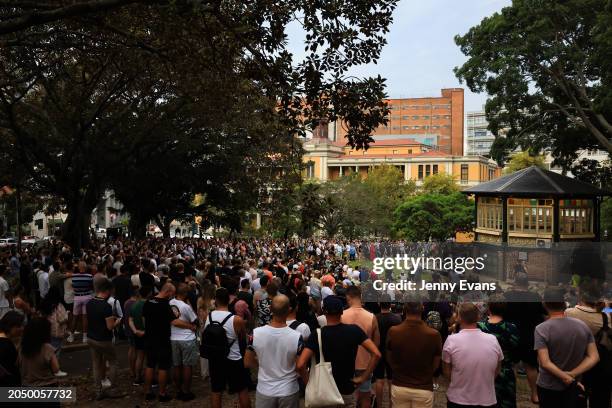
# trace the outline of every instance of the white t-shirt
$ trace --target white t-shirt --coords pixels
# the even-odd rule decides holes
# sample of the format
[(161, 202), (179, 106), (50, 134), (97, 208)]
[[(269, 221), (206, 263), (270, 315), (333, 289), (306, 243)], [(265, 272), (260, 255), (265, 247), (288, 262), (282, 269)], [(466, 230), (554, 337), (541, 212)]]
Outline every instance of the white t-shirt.
[(253, 335), (253, 347), (258, 358), (259, 367), (258, 374), (257, 392), (267, 396), (283, 397), (291, 395), (299, 391), (296, 368), (296, 358), (303, 345), (300, 333), (288, 327), (278, 328), (267, 325), (255, 329)]
[(119, 301), (112, 296), (110, 296), (107, 301), (107, 302), (112, 308), (112, 312), (114, 316), (121, 318), (123, 318), (123, 314), (121, 306)]
[(261, 289), (260, 278), (257, 278), (251, 282), (251, 289), (253, 293), (254, 293)]
[(317, 316), (317, 318), (319, 325), (321, 328), (326, 326), (327, 324), (327, 320), (325, 315), (319, 315), (321, 316)]
[[(197, 316), (190, 305), (179, 299), (172, 299), (169, 303), (176, 317), (185, 322), (191, 323), (197, 320)], [(196, 336), (192, 330), (177, 327), (173, 325), (171, 327), (171, 335), (170, 339), (176, 341), (188, 341), (195, 340)]]
[(6, 294), (9, 290), (9, 285), (7, 281), (2, 277), (0, 277), (0, 307), (3, 308), (8, 308), (9, 306), (9, 302), (7, 298), (6, 299)]
[(330, 288), (326, 286), (324, 286), (321, 290), (321, 296), (322, 300), (326, 298), (327, 296), (332, 295), (333, 295), (333, 290)]
[(50, 287), (48, 279), (48, 272), (46, 272), (42, 270), (38, 270), (37, 275), (38, 282), (39, 286), (39, 290), (41, 298), (47, 297), (46, 296)]
[[(230, 360), (236, 361), (242, 358), (238, 341), (237, 336), (234, 330), (234, 320), (235, 316), (231, 316), (226, 322), (223, 326), (225, 330), (227, 335), (228, 343), (232, 344), (230, 348), (230, 351), (227, 357)], [(221, 323), (230, 313), (229, 311), (221, 311), (215, 310), (210, 313), (206, 320), (204, 327), (208, 326), (211, 318), (214, 321)]]
[[(306, 342), (308, 339), (311, 333), (309, 326), (305, 323), (300, 323), (296, 328), (295, 330), (300, 333), (304, 342)], [(287, 326), (290, 326), (294, 321), (295, 323), (295, 319), (293, 320), (287, 320), (286, 322)]]

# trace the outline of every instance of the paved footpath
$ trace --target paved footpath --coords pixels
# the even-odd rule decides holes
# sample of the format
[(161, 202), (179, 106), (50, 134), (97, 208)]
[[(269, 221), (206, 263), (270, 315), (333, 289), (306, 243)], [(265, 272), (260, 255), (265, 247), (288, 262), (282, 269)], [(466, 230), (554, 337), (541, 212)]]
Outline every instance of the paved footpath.
[[(60, 356), (61, 369), (70, 375), (62, 383), (77, 387), (77, 400), (76, 407), (122, 408), (133, 407), (188, 407), (192, 406), (205, 407), (210, 407), (210, 389), (208, 380), (204, 380), (200, 377), (199, 366), (195, 371), (193, 381), (193, 391), (197, 398), (188, 403), (177, 400), (173, 400), (167, 403), (161, 404), (156, 401), (146, 402), (143, 396), (143, 387), (133, 387), (129, 372), (127, 358), (127, 344), (123, 342), (116, 345), (119, 362), (118, 386), (121, 391), (126, 394), (123, 398), (94, 401), (95, 391), (92, 385), (91, 360), (89, 349), (80, 344), (70, 345)], [(524, 379), (519, 377), (517, 386), (518, 390), (518, 408), (537, 408), (528, 401), (527, 385)], [(441, 408), (446, 407), (446, 399), (444, 393), (446, 386), (444, 382), (435, 394), (434, 408)], [(236, 398), (224, 396), (223, 403), (223, 408), (232, 408), (237, 407)], [(387, 394), (382, 408), (388, 408)], [(253, 408), (255, 395), (252, 391), (251, 396)], [(302, 399), (300, 406), (304, 407)], [(173, 392), (172, 387), (170, 387), (171, 395)]]

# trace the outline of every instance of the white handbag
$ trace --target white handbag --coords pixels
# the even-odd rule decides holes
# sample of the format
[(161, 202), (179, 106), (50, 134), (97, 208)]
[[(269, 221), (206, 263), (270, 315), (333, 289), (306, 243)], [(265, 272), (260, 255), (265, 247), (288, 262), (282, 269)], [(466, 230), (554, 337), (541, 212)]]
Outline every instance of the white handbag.
[(333, 406), (344, 405), (344, 401), (338, 389), (332, 374), (331, 362), (325, 362), (322, 350), (321, 329), (317, 329), (318, 344), (320, 359), (319, 364), (316, 364), (316, 359), (313, 353), (312, 361), (308, 383), (305, 390), (305, 408), (311, 408), (326, 407)]

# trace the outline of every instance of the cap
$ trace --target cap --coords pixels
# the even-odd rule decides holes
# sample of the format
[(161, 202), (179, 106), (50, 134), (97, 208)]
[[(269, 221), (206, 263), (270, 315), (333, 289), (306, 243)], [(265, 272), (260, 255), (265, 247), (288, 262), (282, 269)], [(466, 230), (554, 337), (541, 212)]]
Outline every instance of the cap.
[(339, 297), (334, 295), (329, 295), (323, 300), (323, 304), (322, 309), (325, 314), (338, 314), (342, 312), (344, 308), (343, 300)]

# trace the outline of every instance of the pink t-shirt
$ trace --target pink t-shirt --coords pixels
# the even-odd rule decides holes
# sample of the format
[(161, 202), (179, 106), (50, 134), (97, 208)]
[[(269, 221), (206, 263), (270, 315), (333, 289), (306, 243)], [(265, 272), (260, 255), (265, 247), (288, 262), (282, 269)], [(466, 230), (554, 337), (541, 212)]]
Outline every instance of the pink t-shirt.
[(470, 405), (490, 406), (496, 404), (495, 387), (495, 373), (498, 362), (503, 359), (503, 353), (495, 336), (484, 333), (478, 329), (465, 329), (448, 337), (442, 351), (442, 361), (452, 365), (451, 382), (447, 391), (447, 399), (455, 404)]

